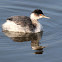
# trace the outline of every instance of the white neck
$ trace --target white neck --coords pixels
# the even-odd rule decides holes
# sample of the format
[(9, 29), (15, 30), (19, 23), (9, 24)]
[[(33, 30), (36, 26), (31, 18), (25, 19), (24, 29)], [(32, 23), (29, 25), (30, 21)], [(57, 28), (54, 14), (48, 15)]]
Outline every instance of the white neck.
[(37, 16), (33, 13), (30, 15), (30, 18), (33, 24), (37, 26), (36, 27), (35, 32), (40, 32), (41, 30), (41, 26), (39, 22), (38, 21), (39, 17)]
[(34, 23), (38, 23), (37, 19), (39, 18), (33, 13), (30, 15), (30, 18), (33, 24)]
[(37, 14), (32, 13), (30, 16), (31, 19), (35, 19), (36, 20), (40, 18), (36, 15)]

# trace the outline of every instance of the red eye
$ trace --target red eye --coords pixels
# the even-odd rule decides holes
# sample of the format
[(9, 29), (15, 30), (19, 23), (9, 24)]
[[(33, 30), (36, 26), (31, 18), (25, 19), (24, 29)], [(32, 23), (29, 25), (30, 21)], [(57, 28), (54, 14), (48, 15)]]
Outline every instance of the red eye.
[(42, 15), (41, 13), (40, 16)]

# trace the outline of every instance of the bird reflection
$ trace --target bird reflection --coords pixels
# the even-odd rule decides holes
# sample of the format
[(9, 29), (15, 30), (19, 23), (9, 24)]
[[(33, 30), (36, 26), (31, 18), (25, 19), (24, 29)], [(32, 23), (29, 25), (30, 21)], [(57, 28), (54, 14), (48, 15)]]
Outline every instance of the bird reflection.
[(12, 32), (4, 31), (4, 34), (12, 39), (13, 41), (18, 42), (31, 41), (31, 46), (32, 50), (36, 51), (33, 53), (36, 54), (42, 54), (43, 52), (43, 48), (46, 48), (44, 47), (39, 45), (39, 40), (40, 42), (43, 32), (44, 31), (42, 31), (38, 33), (21, 33), (17, 32), (19, 33)]

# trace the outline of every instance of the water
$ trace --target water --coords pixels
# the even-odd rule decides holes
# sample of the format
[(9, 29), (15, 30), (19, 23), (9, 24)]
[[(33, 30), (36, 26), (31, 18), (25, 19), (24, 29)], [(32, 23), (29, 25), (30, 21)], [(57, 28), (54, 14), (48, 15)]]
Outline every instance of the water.
[[(37, 62), (41, 62), (39, 61), (46, 62), (61, 62), (62, 60), (62, 0), (35, 0), (37, 1), (33, 0), (1, 0), (0, 3), (0, 62), (34, 62), (32, 61)], [(48, 16), (52, 19), (40, 19), (39, 21), (43, 26), (43, 34), (41, 35), (37, 34), (33, 35), (35, 36), (27, 34), (24, 35), (26, 37), (23, 37), (23, 34), (21, 37), (17, 37), (14, 38), (15, 33), (14, 35), (14, 33), (10, 33), (10, 36), (8, 33), (4, 33), (3, 34), (2, 29), (1, 27), (4, 22), (5, 22), (8, 17), (16, 15), (22, 15), (29, 16), (31, 12), (35, 9), (38, 9), (36, 8), (41, 9), (42, 9), (42, 10), (46, 16)], [(40, 50), (36, 51), (38, 50), (31, 50), (33, 49), (32, 46), (36, 47), (39, 46), (37, 47), (41, 47), (45, 46), (45, 48), (43, 48), (43, 49), (39, 51)], [(19, 36), (21, 35), (17, 34), (16, 33), (16, 37), (18, 35)], [(40, 53), (37, 53), (38, 52)]]

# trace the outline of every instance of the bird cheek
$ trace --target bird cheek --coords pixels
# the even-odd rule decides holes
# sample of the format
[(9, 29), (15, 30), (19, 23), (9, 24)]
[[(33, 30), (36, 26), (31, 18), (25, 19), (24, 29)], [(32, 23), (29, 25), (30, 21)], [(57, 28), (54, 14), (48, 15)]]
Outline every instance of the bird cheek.
[(38, 15), (41, 16), (42, 16), (42, 14)]
[(42, 16), (39, 16), (39, 18), (42, 18)]

